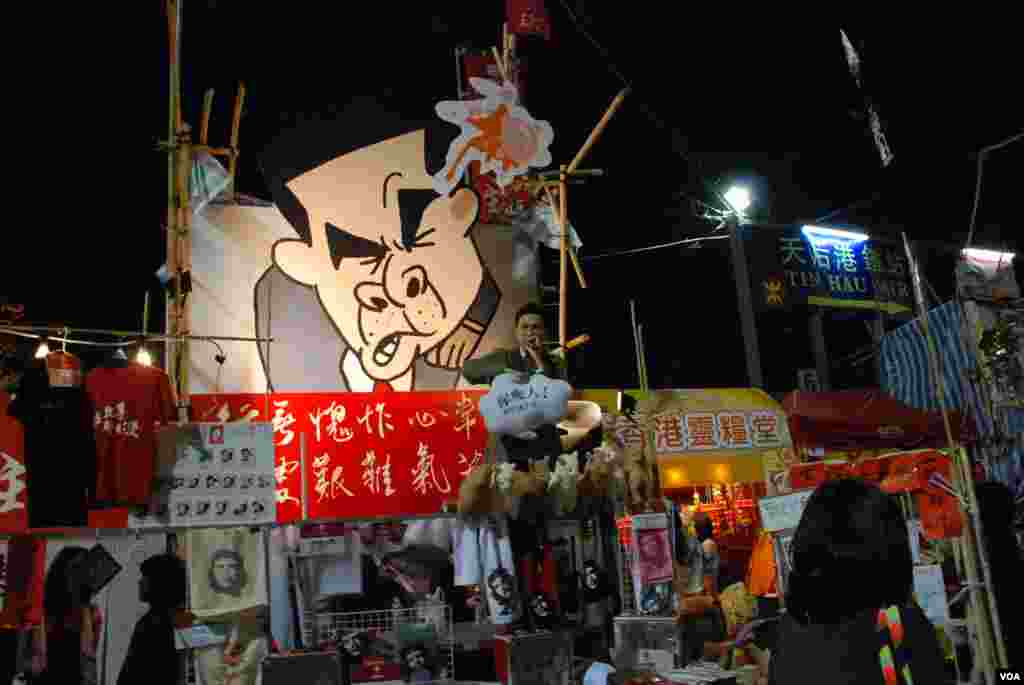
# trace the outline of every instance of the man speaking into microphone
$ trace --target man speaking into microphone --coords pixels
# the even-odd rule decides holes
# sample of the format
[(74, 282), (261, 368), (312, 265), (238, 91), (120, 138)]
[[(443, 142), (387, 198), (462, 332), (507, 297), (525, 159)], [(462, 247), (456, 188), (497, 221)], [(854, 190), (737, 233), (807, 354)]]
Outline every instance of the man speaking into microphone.
[[(472, 384), (491, 384), (498, 375), (511, 372), (530, 374), (539, 373), (550, 378), (566, 380), (567, 372), (564, 359), (545, 353), (546, 332), (542, 308), (534, 303), (529, 303), (518, 309), (515, 318), (515, 335), (519, 349), (498, 349), (484, 356), (466, 361), (462, 370), (463, 376)], [(549, 460), (553, 462), (562, 452), (559, 429), (552, 424), (535, 428), (536, 439), (523, 439), (512, 436), (502, 436), (502, 444), (509, 460), (522, 470), (529, 470), (530, 461)]]

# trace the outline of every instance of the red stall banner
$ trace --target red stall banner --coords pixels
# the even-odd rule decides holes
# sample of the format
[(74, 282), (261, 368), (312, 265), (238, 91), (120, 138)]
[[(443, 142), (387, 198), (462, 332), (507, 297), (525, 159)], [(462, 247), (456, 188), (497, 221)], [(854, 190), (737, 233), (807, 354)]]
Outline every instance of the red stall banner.
[(24, 532), (27, 527), (27, 493), (26, 468), (24, 464), (24, 431), (19, 421), (9, 416), (7, 412), (11, 396), (5, 392), (0, 392), (0, 534), (8, 534)]
[[(270, 421), (274, 426), (277, 491), (277, 519), (279, 523), (307, 520), (411, 518), (442, 513), (445, 503), (457, 499), (460, 484), (473, 467), (484, 462), (488, 435), (477, 407), (484, 390), (368, 393), (300, 393), (192, 395), (193, 421)], [(301, 471), (303, 443), (305, 447), (305, 474)], [(308, 499), (303, 507), (303, 474)]]

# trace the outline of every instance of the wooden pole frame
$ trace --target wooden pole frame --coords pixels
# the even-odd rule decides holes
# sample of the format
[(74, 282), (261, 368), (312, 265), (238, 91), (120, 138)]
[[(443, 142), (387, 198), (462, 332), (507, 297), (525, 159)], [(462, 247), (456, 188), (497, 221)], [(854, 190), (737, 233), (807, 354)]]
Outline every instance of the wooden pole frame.
[(181, 103), (181, 60), (182, 0), (165, 0), (169, 42), (169, 92), (168, 135), (166, 143), (167, 161), (167, 269), (174, 281), (166, 318), (167, 360), (168, 375), (176, 379), (179, 421), (188, 421), (189, 393), (188, 388), (189, 372), (190, 311), (188, 293), (183, 289), (185, 277), (191, 270), (191, 177), (196, 154), (203, 152), (228, 159), (228, 176), (232, 198), (234, 193), (239, 153), (238, 143), (243, 106), (246, 92), (244, 83), (240, 83), (235, 98), (229, 147), (211, 147), (208, 140), (210, 120), (215, 92), (212, 88), (205, 91), (197, 142), (193, 143), (191, 127), (184, 122)]
[[(922, 289), (919, 267), (907, 235), (903, 233), (902, 238), (910, 272), (923, 336), (925, 340), (931, 378), (936, 390), (949, 446), (954, 465), (954, 487), (967, 495), (959, 499), (961, 512), (965, 520), (965, 529), (961, 539), (973, 620), (978, 638), (978, 645), (986, 679), (989, 684), (995, 683), (995, 671), (1008, 665), (1004, 639), (997, 609), (992, 591), (992, 583), (984, 548), (984, 539), (971, 465), (966, 450), (955, 442), (951, 427), (939, 354), (928, 321), (928, 311)], [(982, 580), (978, 578), (979, 567), (982, 572)]]
[[(617, 94), (569, 165), (561, 165), (559, 169), (558, 185), (559, 191), (558, 220), (561, 237), (560, 244), (559, 320), (559, 345), (565, 350), (568, 332), (568, 263), (570, 256), (570, 249), (568, 237), (568, 207), (567, 190), (569, 177), (576, 173), (578, 168), (602, 134), (616, 112), (620, 108), (629, 92), (629, 89), (624, 89)], [(580, 279), (582, 287), (587, 288), (579, 262), (574, 258), (574, 266)], [(587, 175), (594, 175), (591, 171)]]

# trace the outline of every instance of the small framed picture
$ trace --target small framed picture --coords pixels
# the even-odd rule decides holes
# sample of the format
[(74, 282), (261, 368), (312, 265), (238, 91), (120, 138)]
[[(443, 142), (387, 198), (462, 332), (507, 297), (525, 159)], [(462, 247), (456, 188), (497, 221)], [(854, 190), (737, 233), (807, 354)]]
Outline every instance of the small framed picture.
[(777, 571), (778, 575), (778, 590), (780, 595), (784, 595), (788, 587), (788, 580), (790, 572), (792, 569), (792, 552), (791, 550), (795, 529), (788, 529), (774, 534), (774, 547)]

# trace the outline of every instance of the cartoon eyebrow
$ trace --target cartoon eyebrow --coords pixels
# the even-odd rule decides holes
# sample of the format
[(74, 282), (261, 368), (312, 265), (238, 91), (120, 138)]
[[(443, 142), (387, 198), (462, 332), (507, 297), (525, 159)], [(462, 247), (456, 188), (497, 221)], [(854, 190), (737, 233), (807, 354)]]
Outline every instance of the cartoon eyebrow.
[(434, 230), (431, 229), (421, 234), (419, 229), (424, 211), (433, 201), (441, 196), (432, 189), (400, 189), (397, 193), (399, 208), (399, 214), (401, 226), (402, 249), (410, 253), (414, 247), (423, 247), (423, 244), (417, 244), (418, 239), (423, 237)]
[(326, 226), (326, 236), (331, 258), (335, 268), (338, 269), (343, 258), (371, 258), (375, 260), (381, 259), (390, 251), (385, 244), (358, 236), (339, 228), (328, 222)]

